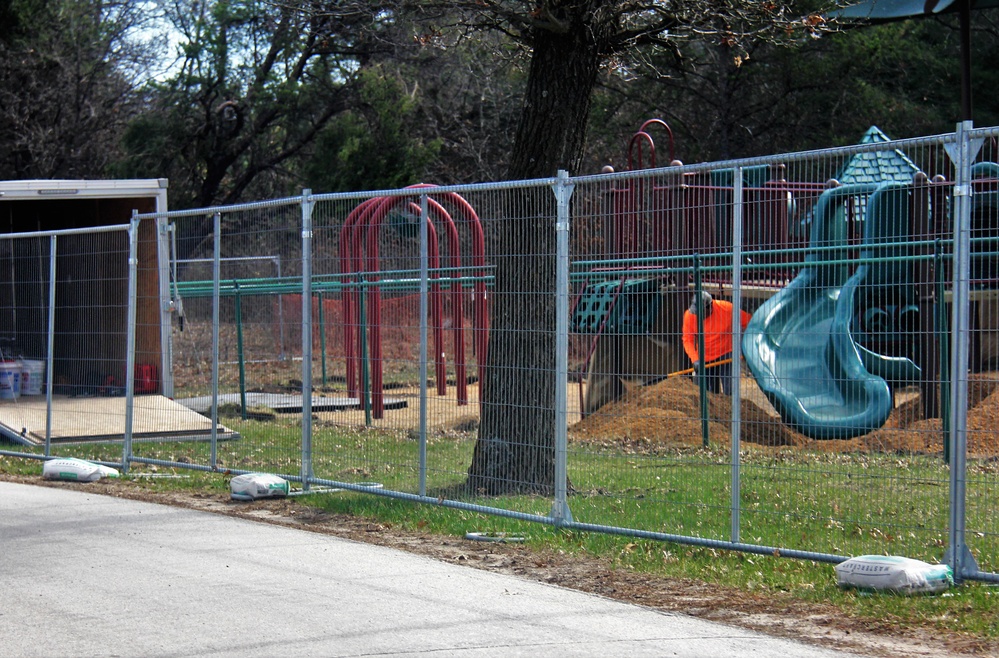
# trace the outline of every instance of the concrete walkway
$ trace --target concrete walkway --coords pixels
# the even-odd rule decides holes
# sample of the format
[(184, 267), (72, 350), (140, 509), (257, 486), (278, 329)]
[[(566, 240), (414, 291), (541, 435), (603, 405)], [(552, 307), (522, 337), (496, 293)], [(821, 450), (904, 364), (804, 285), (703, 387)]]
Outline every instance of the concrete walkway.
[(314, 533), (179, 508), (144, 503), (87, 493), (87, 484), (69, 490), (0, 482), (0, 654), (6, 657), (114, 656), (159, 657), (200, 656), (264, 657), (277, 656), (599, 656), (644, 656), (820, 658), (845, 654), (675, 614), (669, 614), (522, 579), (439, 562), (419, 556)]

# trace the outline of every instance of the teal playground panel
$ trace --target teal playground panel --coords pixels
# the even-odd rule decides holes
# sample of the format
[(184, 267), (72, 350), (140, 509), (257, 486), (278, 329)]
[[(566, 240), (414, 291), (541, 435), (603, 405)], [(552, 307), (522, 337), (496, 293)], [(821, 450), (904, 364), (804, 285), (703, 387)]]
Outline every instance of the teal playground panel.
[(644, 334), (649, 332), (654, 321), (658, 314), (660, 305), (659, 282), (654, 279), (629, 279), (614, 281), (604, 281), (587, 285), (580, 296), (571, 321), (571, 332), (581, 334), (599, 334), (604, 333), (627, 334)]

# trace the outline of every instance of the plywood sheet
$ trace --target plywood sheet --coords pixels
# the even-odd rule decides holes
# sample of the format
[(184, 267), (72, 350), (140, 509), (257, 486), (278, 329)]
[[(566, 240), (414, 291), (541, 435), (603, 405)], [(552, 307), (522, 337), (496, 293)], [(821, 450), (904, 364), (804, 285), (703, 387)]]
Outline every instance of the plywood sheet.
[[(75, 397), (57, 396), (53, 398), (51, 437), (52, 442), (72, 442), (102, 440), (123, 440), (125, 427), (125, 397)], [(134, 397), (132, 426), (134, 440), (159, 438), (165, 440), (203, 436), (210, 436), (212, 427), (210, 419), (168, 398), (157, 394)], [(24, 442), (39, 445), (45, 442), (47, 416), (45, 396), (23, 396), (14, 400), (0, 400), (0, 423), (8, 433), (16, 435)], [(225, 438), (233, 438), (235, 434), (220, 425), (217, 432)]]

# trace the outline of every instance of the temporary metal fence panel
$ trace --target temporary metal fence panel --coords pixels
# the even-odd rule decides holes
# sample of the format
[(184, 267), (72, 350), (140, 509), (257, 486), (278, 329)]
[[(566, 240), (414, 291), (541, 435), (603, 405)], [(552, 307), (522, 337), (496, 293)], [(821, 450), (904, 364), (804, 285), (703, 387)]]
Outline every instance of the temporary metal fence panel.
[[(137, 460), (162, 465), (189, 464), (212, 470), (297, 473), (301, 462), (301, 427), (282, 427), (276, 422), (272, 433), (240, 432), (245, 423), (263, 423), (279, 414), (299, 416), (302, 409), (302, 335), (301, 326), (302, 257), (301, 200), (296, 198), (191, 212), (169, 213), (165, 218), (172, 257), (170, 291), (174, 315), (172, 333), (174, 400), (181, 409), (162, 425), (160, 441), (136, 443), (134, 453)], [(156, 398), (139, 398), (140, 403), (157, 404)], [(193, 428), (192, 418), (202, 419)]]
[[(859, 347), (847, 339), (843, 356), (832, 353), (838, 341), (859, 335), (868, 309), (901, 306), (893, 291), (909, 294), (914, 282), (900, 271), (912, 261), (896, 242), (909, 246), (911, 235), (895, 233), (909, 226), (908, 207), (880, 208), (890, 226), (871, 231), (868, 204), (877, 186), (868, 180), (892, 174), (911, 185), (920, 163), (932, 170), (941, 166), (931, 144), (870, 146), (725, 164), (627, 173), (577, 182), (577, 192), (592, 200), (593, 214), (573, 213), (574, 235), (606, 237), (605, 241), (574, 240), (575, 324), (589, 339), (581, 422), (571, 427), (570, 471), (587, 466), (573, 481), (586, 483), (571, 509), (577, 521), (604, 527), (627, 523), (664, 536), (684, 536), (693, 542), (833, 560), (860, 552), (899, 552), (935, 560), (943, 557), (938, 541), (947, 534), (948, 520), (937, 505), (916, 514), (898, 514), (897, 502), (913, 495), (915, 508), (925, 506), (915, 493), (927, 479), (947, 486), (947, 466), (939, 456), (925, 465), (904, 440), (879, 435), (888, 407), (919, 395), (902, 381), (880, 387), (877, 401), (854, 381), (871, 377), (860, 373)], [(721, 335), (711, 322), (704, 332), (709, 366), (702, 389), (688, 350), (699, 353), (697, 320), (686, 312), (699, 291), (710, 292), (717, 308), (730, 303), (744, 312), (745, 328), (730, 322)], [(866, 347), (914, 357), (916, 335), (884, 326)], [(865, 258), (881, 264), (866, 282), (851, 279)], [(608, 197), (617, 199), (609, 216), (599, 201)], [(885, 250), (877, 255), (865, 241), (865, 233)], [(685, 350), (684, 319), (692, 332)], [(717, 339), (729, 347), (711, 351)]]
[[(128, 395), (129, 347), (135, 345), (137, 290), (136, 258), (139, 224), (118, 226), (7, 234), (0, 237), (0, 311), (3, 315), (0, 372), (0, 432), (6, 448), (3, 453), (41, 458), (50, 455), (74, 456), (121, 465), (124, 443), (132, 419), (128, 417), (131, 399)], [(159, 340), (158, 332), (155, 337), (143, 337), (153, 344)]]
[[(613, 184), (595, 177), (590, 197), (647, 199), (614, 205), (610, 218), (619, 236), (577, 263), (580, 303), (593, 302), (612, 285), (614, 294), (595, 317), (573, 316), (592, 337), (583, 420), (569, 432), (585, 434), (578, 462), (603, 458), (592, 466), (585, 506), (596, 526), (620, 524), (623, 509), (637, 519), (644, 508), (676, 512), (654, 517), (653, 536), (833, 561), (858, 553), (896, 553), (954, 564), (960, 577), (980, 577), (963, 528), (965, 392), (981, 398), (994, 386), (987, 374), (968, 391), (966, 372), (988, 369), (984, 352), (968, 361), (967, 263), (954, 255), (976, 253), (954, 240), (969, 231), (960, 200), (976, 196), (964, 179), (976, 157), (972, 135), (960, 135), (709, 166), (620, 175)], [(742, 340), (733, 330), (733, 361), (743, 347), (748, 372), (731, 379), (732, 396), (708, 394), (682, 376), (684, 362), (681, 335), (683, 308), (701, 289), (753, 313)], [(777, 208), (761, 209), (760, 192), (779, 171), (781, 188), (803, 190), (804, 205), (790, 195)], [(643, 309), (648, 329), (630, 332), (623, 309)], [(970, 418), (990, 416), (988, 404), (969, 410)], [(662, 206), (646, 200), (661, 188), (679, 192), (661, 195)], [(980, 560), (994, 561), (995, 547), (982, 545)], [(583, 218), (585, 235), (608, 235)], [(994, 231), (979, 217), (972, 234)], [(817, 199), (810, 182), (828, 180)], [(942, 396), (946, 413), (926, 405)], [(573, 500), (573, 515), (582, 522), (580, 502)], [(774, 262), (788, 269), (774, 280)], [(617, 461), (624, 476), (603, 465)], [(996, 329), (981, 323), (983, 337)], [(794, 232), (806, 239), (795, 248)], [(766, 245), (752, 238), (769, 235)], [(991, 443), (994, 432), (978, 438)]]
[[(952, 500), (953, 515), (963, 524), (963, 543), (968, 549), (958, 555), (966, 572), (977, 572), (976, 577), (999, 581), (999, 521), (995, 512), (999, 502), (999, 472), (996, 455), (999, 432), (995, 414), (999, 400), (995, 373), (999, 366), (999, 254), (999, 128), (968, 130), (965, 136), (969, 148), (966, 155), (971, 165), (962, 184), (968, 185), (969, 217), (965, 227), (969, 258), (967, 277), (967, 324), (960, 327), (967, 334), (954, 336), (954, 345), (967, 344), (967, 385), (966, 438), (965, 442), (950, 440), (954, 450), (966, 446), (965, 469), (954, 474), (956, 478), (964, 478), (964, 487), (957, 486), (953, 495), (963, 496), (963, 500)], [(952, 463), (957, 469), (963, 461), (956, 457)], [(962, 542), (960, 533), (952, 541)], [(961, 418), (955, 412), (955, 422)], [(954, 432), (961, 432), (958, 424)]]
[(426, 353), (421, 371), (421, 346), (426, 346), (426, 335), (421, 341), (421, 326), (427, 331), (429, 304), (425, 270), (421, 273), (421, 237), (419, 199), (410, 196), (318, 197), (313, 211), (311, 265), (313, 280), (313, 380), (323, 396), (338, 396), (345, 404), (313, 410), (311, 465), (316, 480), (415, 494), (419, 492), (421, 443), (418, 428), (421, 394), (426, 392)]
[[(516, 407), (522, 413), (549, 414), (548, 432), (534, 440), (550, 441), (555, 411), (554, 400), (509, 400), (488, 410), (482, 404), (487, 349), (519, 350), (516, 340), (547, 341), (549, 348), (539, 359), (526, 360), (527, 366), (507, 368), (495, 385), (512, 387), (520, 393), (536, 389), (528, 383), (539, 371), (553, 379), (555, 350), (550, 298), (555, 288), (553, 241), (544, 249), (541, 242), (526, 242), (522, 233), (529, 222), (543, 221), (536, 207), (555, 202), (549, 187), (543, 183), (517, 187), (484, 185), (433, 191), (423, 187), (365, 198), (317, 197), (315, 216), (330, 218), (313, 224), (313, 281), (334, 283), (323, 298), (326, 331), (319, 333), (325, 358), (321, 363), (326, 386), (353, 401), (356, 408), (317, 413), (312, 433), (314, 475), (320, 482), (372, 487), (469, 508), (477, 508), (477, 484), (490, 488), (493, 476), (470, 469), (477, 459), (476, 429)], [(534, 334), (515, 323), (505, 327), (493, 323), (494, 314), (515, 294), (545, 314), (534, 321)], [(500, 296), (495, 289), (496, 273), (503, 267), (541, 277), (533, 293), (516, 287)], [(538, 498), (488, 498), (488, 502), (515, 514), (547, 513), (551, 503)], [(539, 449), (526, 440), (511, 440), (510, 453)], [(530, 264), (546, 261), (552, 261), (548, 270)], [(534, 482), (515, 483), (526, 491)]]
[[(323, 195), (168, 214), (174, 245), (170, 302), (177, 307), (172, 344), (176, 400), (209, 419), (209, 437), (194, 441), (125, 442), (125, 462), (220, 471), (279, 473), (307, 488), (339, 487), (580, 529), (834, 562), (862, 553), (897, 554), (953, 564), (959, 578), (997, 579), (995, 388), (999, 317), (995, 311), (998, 172), (995, 129), (974, 130), (963, 123), (955, 135), (890, 142), (874, 131), (854, 147), (711, 164), (646, 168), (601, 175), (522, 182)], [(11, 247), (10, 254), (38, 261), (45, 244)], [(728, 302), (744, 322), (716, 327)], [(7, 307), (26, 315), (41, 312), (12, 299)], [(299, 405), (278, 409), (278, 394), (296, 398)], [(701, 291), (711, 293), (713, 313), (705, 316)]]

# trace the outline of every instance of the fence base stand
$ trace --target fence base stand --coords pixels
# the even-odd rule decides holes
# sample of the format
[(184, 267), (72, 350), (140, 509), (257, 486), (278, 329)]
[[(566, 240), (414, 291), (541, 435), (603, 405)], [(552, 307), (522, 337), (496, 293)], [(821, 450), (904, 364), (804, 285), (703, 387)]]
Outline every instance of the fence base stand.
[(573, 524), (573, 519), (572, 514), (566, 502), (554, 501), (549, 517), (553, 519), (556, 527), (561, 527), (564, 525)]
[(964, 579), (964, 574), (974, 574), (980, 572), (976, 561), (966, 544), (961, 544), (959, 548), (960, 552), (960, 559), (959, 564), (954, 561), (955, 554), (953, 546), (949, 546), (945, 552), (943, 562), (952, 567), (955, 583), (960, 584)]

